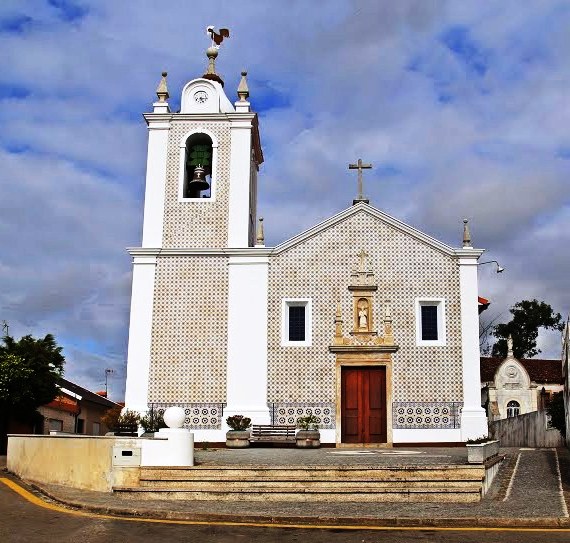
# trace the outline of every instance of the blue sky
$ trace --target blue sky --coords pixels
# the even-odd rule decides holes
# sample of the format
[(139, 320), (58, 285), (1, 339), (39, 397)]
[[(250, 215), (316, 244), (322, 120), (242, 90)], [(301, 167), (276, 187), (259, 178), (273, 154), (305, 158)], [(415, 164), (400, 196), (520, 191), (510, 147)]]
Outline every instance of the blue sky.
[[(274, 245), (349, 206), (356, 191), (355, 175), (346, 168), (360, 156), (375, 167), (365, 173), (365, 191), (373, 205), (452, 245), (460, 244), (462, 219), (469, 218), (475, 245), (488, 249), (484, 259), (497, 259), (508, 271), (497, 276), (490, 265), (480, 268), (480, 292), (493, 301), (488, 316), (505, 315), (515, 301), (537, 297), (566, 315), (570, 310), (569, 270), (570, 212), (570, 63), (570, 3), (553, 1), (442, 1), (417, 0), (245, 2), (192, 2), (173, 0), (164, 8), (151, 1), (5, 0), (0, 4), (0, 124), (1, 189), (0, 208), (0, 320), (8, 321), (12, 335), (55, 333), (67, 357), (66, 377), (92, 389), (102, 389), (105, 367), (117, 370), (110, 380), (111, 397), (123, 399), (132, 264), (124, 247), (140, 245), (147, 135), (141, 113), (150, 110), (161, 71), (168, 70), (172, 109), (178, 108), (182, 86), (205, 71), (206, 25), (228, 26), (232, 35), (222, 46), (217, 65), (232, 101), (243, 69), (247, 69), (252, 105), (260, 115), (265, 161), (260, 174), (259, 207), (265, 221), (267, 242)], [(543, 333), (540, 340), (545, 356), (559, 356), (559, 337)]]

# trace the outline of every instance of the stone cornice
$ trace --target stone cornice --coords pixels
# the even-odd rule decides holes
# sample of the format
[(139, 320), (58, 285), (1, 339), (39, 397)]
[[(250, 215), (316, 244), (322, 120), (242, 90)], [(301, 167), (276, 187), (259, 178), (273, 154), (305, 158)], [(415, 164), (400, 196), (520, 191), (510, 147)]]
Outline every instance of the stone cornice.
[(364, 352), (368, 353), (375, 352), (394, 353), (398, 351), (399, 346), (395, 345), (330, 345), (328, 348), (330, 352), (337, 353), (353, 353)]
[(257, 113), (252, 112), (242, 113), (235, 112), (227, 113), (156, 113), (151, 112), (142, 114), (147, 123), (164, 122), (170, 123), (180, 121), (200, 121), (204, 122), (213, 121), (225, 121), (229, 122), (244, 121), (249, 121), (253, 122), (257, 117)]
[(128, 247), (127, 250), (130, 255), (134, 257), (145, 256), (229, 256), (258, 257), (265, 257), (270, 256), (273, 250), (272, 248), (259, 248), (255, 247), (247, 248), (232, 248), (210, 249), (178, 248), (152, 248)]

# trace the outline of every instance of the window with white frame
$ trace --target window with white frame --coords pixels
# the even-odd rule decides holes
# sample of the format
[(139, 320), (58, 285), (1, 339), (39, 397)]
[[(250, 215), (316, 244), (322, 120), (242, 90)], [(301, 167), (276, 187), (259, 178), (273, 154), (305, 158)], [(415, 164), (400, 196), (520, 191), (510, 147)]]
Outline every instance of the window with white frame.
[(312, 328), (311, 299), (307, 298), (285, 298), (282, 304), (282, 346), (308, 346), (312, 345), (312, 341), (311, 332)]
[(446, 345), (445, 315), (445, 300), (442, 298), (416, 298), (416, 344), (419, 346), (442, 346)]

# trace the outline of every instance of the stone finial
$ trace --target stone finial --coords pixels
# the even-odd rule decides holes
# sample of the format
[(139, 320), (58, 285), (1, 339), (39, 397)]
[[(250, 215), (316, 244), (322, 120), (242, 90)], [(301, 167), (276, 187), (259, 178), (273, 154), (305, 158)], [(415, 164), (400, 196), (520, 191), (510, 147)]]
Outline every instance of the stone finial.
[(246, 78), (247, 74), (247, 71), (241, 71), (241, 79), (237, 90), (237, 94), (239, 98), (239, 101), (243, 102), (247, 101), (249, 95), (249, 91)]
[(264, 246), (264, 232), (263, 221), (263, 217), (259, 217), (257, 230), (256, 239), (256, 245), (260, 246)]
[(471, 237), (468, 224), (468, 220), (464, 218), (463, 223), (464, 223), (463, 232), (463, 247), (472, 247), (471, 242)]
[(163, 103), (167, 101), (169, 97), (169, 94), (167, 86), (167, 71), (162, 72), (162, 77), (160, 82), (156, 90), (157, 98), (158, 96), (158, 101)]
[(211, 46), (206, 50), (206, 54), (208, 59), (208, 67), (206, 71), (202, 77), (206, 79), (215, 81), (219, 83), (224, 87), (224, 82), (221, 78), (216, 72), (215, 64), (215, 60), (218, 55), (218, 50), (215, 46)]
[(507, 339), (507, 343), (508, 351), (507, 356), (508, 358), (512, 358), (514, 357), (513, 350), (513, 341), (512, 336), (510, 333)]

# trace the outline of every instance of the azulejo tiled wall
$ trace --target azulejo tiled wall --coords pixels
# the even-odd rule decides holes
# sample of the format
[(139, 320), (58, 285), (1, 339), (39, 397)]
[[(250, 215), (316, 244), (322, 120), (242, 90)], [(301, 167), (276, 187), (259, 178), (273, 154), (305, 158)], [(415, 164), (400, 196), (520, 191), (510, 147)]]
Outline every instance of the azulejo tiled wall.
[[(462, 377), (459, 278), (458, 264), (454, 259), (382, 221), (363, 210), (338, 224), (271, 258), (269, 276), (268, 369), (268, 403), (304, 402), (335, 402), (335, 356), (327, 351), (334, 333), (334, 318), (336, 303), (340, 298), (345, 334), (349, 331), (352, 321), (352, 296), (347, 289), (351, 272), (358, 264), (357, 253), (363, 248), (369, 255), (369, 262), (378, 283), (373, 309), (374, 329), (381, 331), (380, 322), (384, 300), (391, 300), (395, 342), (401, 348), (393, 356), (393, 400), (450, 402), (462, 400)], [(445, 297), (447, 345), (442, 347), (416, 347), (415, 332), (415, 297)], [(312, 347), (281, 347), (281, 304), (282, 298), (312, 298), (312, 314), (313, 320)]]
[(164, 256), (158, 258), (155, 284), (149, 391), (149, 403), (223, 403), (226, 399), (227, 314), (228, 279), (227, 260), (224, 256)]
[[(228, 122), (173, 121), (169, 132), (166, 183), (163, 243), (165, 248), (181, 247), (188, 248), (219, 248), (227, 246), (230, 166), (230, 126)], [(180, 159), (180, 143), (186, 134), (192, 131), (199, 132), (206, 130), (216, 135), (218, 142), (218, 157), (216, 183), (217, 184), (215, 202), (208, 199), (198, 202), (178, 202)]]

